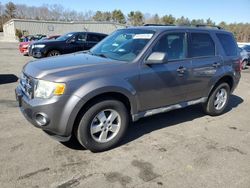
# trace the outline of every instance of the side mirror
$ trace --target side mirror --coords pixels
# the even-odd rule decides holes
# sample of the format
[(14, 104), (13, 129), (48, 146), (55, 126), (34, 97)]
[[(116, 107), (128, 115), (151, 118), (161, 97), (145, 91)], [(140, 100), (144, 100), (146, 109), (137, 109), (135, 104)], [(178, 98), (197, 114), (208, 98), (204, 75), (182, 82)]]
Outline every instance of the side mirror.
[(147, 59), (145, 63), (149, 65), (152, 64), (162, 64), (167, 62), (167, 53), (161, 52), (154, 52), (152, 53), (151, 53), (149, 57)]

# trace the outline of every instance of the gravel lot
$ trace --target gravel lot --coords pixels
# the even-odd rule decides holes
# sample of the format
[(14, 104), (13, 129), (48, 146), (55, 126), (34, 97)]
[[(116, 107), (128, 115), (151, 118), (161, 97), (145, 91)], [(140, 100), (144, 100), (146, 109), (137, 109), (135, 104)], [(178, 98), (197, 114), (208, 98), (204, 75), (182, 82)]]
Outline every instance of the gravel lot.
[[(230, 101), (230, 106), (224, 115), (217, 117), (211, 117), (203, 114), (199, 105), (143, 119), (131, 125), (128, 133), (121, 146), (106, 152), (95, 154), (83, 149), (77, 145), (70, 145), (66, 146), (48, 137), (45, 133), (29, 124), (20, 113), (15, 101), (14, 90), (17, 84), (16, 79), (25, 63), (33, 58), (22, 56), (17, 49), (18, 43), (0, 43), (0, 173), (0, 188), (21, 187), (85, 187), (160, 187), (223, 187), (227, 188), (232, 187), (250, 188), (250, 182), (250, 77), (250, 70), (243, 70), (241, 81)], [(14, 83), (4, 83), (8, 81)]]

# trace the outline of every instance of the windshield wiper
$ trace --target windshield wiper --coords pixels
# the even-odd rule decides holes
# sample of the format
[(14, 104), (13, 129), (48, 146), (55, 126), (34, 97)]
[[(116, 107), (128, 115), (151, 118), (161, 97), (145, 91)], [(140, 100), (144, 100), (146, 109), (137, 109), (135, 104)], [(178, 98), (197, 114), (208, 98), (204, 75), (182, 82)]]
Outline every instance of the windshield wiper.
[(101, 53), (100, 54), (94, 53), (93, 53), (90, 51), (88, 51), (88, 53), (94, 56), (100, 56), (98, 57), (108, 58), (105, 54)]
[(109, 58), (104, 54), (94, 54), (97, 56), (105, 58)]

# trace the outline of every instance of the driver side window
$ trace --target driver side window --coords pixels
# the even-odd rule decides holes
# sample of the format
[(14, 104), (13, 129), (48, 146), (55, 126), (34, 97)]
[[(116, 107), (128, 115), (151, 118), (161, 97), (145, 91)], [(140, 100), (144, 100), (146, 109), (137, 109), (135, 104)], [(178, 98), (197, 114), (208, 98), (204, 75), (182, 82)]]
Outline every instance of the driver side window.
[(172, 33), (170, 34), (166, 34), (161, 37), (153, 48), (152, 52), (162, 52), (167, 53), (168, 60), (180, 60), (185, 58), (186, 44), (186, 40), (185, 33)]
[(86, 40), (86, 34), (84, 33), (80, 33), (77, 38), (77, 42), (85, 42)]

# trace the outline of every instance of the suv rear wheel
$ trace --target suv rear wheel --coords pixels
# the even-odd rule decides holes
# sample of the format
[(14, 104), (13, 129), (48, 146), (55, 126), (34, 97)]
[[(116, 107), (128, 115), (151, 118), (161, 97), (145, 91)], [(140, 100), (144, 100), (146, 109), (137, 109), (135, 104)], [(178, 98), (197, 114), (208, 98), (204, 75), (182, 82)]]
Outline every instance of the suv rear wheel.
[(230, 95), (230, 88), (228, 84), (226, 83), (221, 83), (213, 90), (208, 99), (206, 103), (203, 104), (203, 109), (206, 114), (213, 116), (221, 115), (224, 111), (228, 103), (228, 102)]
[(127, 110), (125, 106), (122, 102), (115, 100), (109, 99), (111, 100), (106, 100), (96, 103), (87, 110), (82, 117), (76, 132), (78, 141), (82, 144), (81, 145), (93, 152), (98, 152), (107, 150), (113, 148), (121, 139), (124, 135), (128, 126), (129, 122), (129, 118)]

